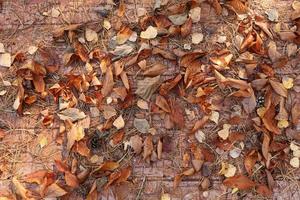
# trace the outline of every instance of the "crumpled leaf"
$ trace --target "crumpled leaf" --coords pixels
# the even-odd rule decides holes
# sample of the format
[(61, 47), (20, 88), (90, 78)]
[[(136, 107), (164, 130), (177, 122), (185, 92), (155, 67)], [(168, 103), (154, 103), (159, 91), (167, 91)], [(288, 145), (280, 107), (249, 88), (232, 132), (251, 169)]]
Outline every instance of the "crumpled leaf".
[(190, 18), (188, 18), (185, 23), (181, 26), (181, 36), (183, 37), (187, 37), (189, 34), (190, 36), (190, 34), (192, 30), (192, 19)]
[(118, 46), (112, 51), (110, 52), (113, 54), (117, 56), (121, 56), (122, 57), (130, 54), (134, 49), (131, 45), (125, 44)]
[(167, 113), (171, 112), (171, 111), (170, 107), (167, 101), (163, 96), (157, 95), (156, 98), (155, 104), (160, 108), (166, 112), (169, 112)]
[(68, 108), (64, 110), (59, 113), (58, 114), (59, 118), (62, 120), (71, 120), (72, 122), (82, 119), (84, 119), (86, 116), (84, 112), (79, 110), (80, 109), (74, 108)]
[(156, 37), (158, 33), (157, 28), (153, 27), (154, 26), (149, 26), (146, 30), (141, 32), (140, 37), (144, 39), (152, 39), (156, 38)]
[(66, 191), (58, 185), (56, 184), (58, 183), (55, 183), (51, 184), (51, 185), (47, 187), (45, 194), (45, 196), (43, 197), (48, 198), (57, 198), (65, 195), (66, 193), (67, 195), (67, 191)]
[(129, 144), (133, 149), (136, 154), (138, 154), (142, 151), (143, 143), (142, 139), (139, 135), (135, 135), (135, 136), (130, 137)]
[(141, 119), (135, 118), (133, 124), (134, 126), (139, 132), (144, 133), (148, 133), (150, 128), (150, 126), (147, 120), (145, 119)]
[(247, 13), (248, 9), (240, 0), (230, 0), (229, 2), (225, 2), (232, 7), (235, 12), (239, 14), (243, 14)]
[(142, 98), (148, 101), (149, 101), (154, 92), (157, 90), (160, 85), (160, 76), (155, 76), (157, 77), (150, 78), (146, 78), (137, 82), (137, 89), (135, 93)]
[(241, 190), (246, 190), (255, 187), (256, 184), (252, 180), (247, 177), (243, 175), (235, 175), (235, 176), (228, 178), (223, 181), (223, 184), (228, 187), (237, 188)]
[(253, 174), (252, 173), (253, 168), (255, 164), (259, 159), (259, 153), (255, 150), (253, 150), (249, 152), (245, 157), (244, 162), (245, 168), (249, 175)]
[(167, 67), (165, 65), (158, 63), (156, 64), (155, 64), (149, 68), (144, 71), (143, 74), (143, 75), (147, 76), (151, 76), (151, 77), (160, 75), (164, 73), (167, 69)]

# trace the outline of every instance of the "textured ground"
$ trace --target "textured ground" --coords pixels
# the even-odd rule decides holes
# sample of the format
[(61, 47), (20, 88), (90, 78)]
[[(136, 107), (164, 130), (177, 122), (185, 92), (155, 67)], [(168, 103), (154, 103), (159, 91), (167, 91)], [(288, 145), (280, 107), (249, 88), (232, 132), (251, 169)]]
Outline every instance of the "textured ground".
[[(40, 0), (22, 1), (5, 1), (0, 1), (0, 40), (10, 52), (15, 52), (28, 49), (30, 45), (42, 45), (55, 48), (60, 61), (65, 47), (63, 43), (54, 45), (52, 39), (52, 30), (66, 23), (72, 24), (79, 23), (97, 24), (100, 17), (97, 13), (100, 5), (99, 1), (92, 0), (80, 1), (44, 1)], [(164, 130), (161, 126), (160, 119), (153, 119), (153, 123), (158, 130), (160, 135), (171, 135), (172, 155), (163, 155), (163, 159), (152, 164), (146, 164), (141, 158), (135, 157), (132, 161), (133, 170), (131, 187), (126, 189), (127, 196), (121, 195), (120, 199), (135, 199), (140, 191), (140, 199), (159, 199), (162, 192), (171, 194), (172, 199), (194, 200), (199, 199), (250, 199), (259, 198), (244, 193), (232, 194), (222, 183), (219, 177), (211, 177), (212, 187), (204, 194), (199, 189), (200, 174), (184, 179), (177, 189), (173, 191), (173, 176), (179, 172), (183, 153), (188, 146), (186, 133), (182, 131)], [(25, 174), (45, 167), (51, 169), (54, 159), (61, 159), (61, 147), (55, 143), (55, 139), (59, 125), (55, 124), (51, 129), (45, 129), (40, 122), (40, 110), (47, 107), (51, 111), (57, 109), (51, 103), (45, 102), (41, 105), (37, 105), (26, 109), (29, 114), (20, 117), (11, 109), (11, 105), (1, 106), (0, 115), (0, 125), (11, 128), (10, 135), (0, 142), (0, 152), (6, 152), (0, 155), (1, 159), (15, 157), (8, 164), (6, 169), (0, 169), (4, 172), (0, 176), (0, 188), (10, 187), (10, 178), (15, 175)], [(205, 41), (198, 48), (210, 49), (217, 45), (209, 43), (220, 33), (227, 35), (230, 28), (226, 18), (222, 20), (215, 15), (215, 11), (207, 4), (203, 3), (200, 23), (195, 27), (193, 27), (194, 31), (202, 30), (205, 36)], [(299, 186), (299, 180), (293, 171), (289, 171), (281, 176), (275, 177), (277, 184), (273, 199), (300, 199)], [(258, 1), (254, 0), (249, 2), (250, 7), (254, 8), (262, 14), (266, 8), (278, 8), (280, 20), (286, 21), (286, 14), (290, 8), (291, 0), (278, 0)], [(128, 0), (126, 16), (128, 21), (134, 20), (136, 7), (149, 7), (154, 3), (150, 0)], [(45, 17), (41, 14), (53, 7), (59, 8), (62, 13), (58, 18)], [(41, 150), (38, 146), (39, 137), (46, 135), (49, 145)], [(10, 72), (0, 68), (0, 70), (7, 79), (12, 78)], [(165, 76), (171, 76), (177, 69), (171, 66)], [(135, 74), (134, 70), (128, 72), (131, 80)], [(92, 124), (97, 125), (98, 119), (92, 117)], [(186, 123), (187, 129), (193, 125)], [(12, 100), (16, 91), (12, 91)], [(196, 108), (191, 108), (198, 114)]]

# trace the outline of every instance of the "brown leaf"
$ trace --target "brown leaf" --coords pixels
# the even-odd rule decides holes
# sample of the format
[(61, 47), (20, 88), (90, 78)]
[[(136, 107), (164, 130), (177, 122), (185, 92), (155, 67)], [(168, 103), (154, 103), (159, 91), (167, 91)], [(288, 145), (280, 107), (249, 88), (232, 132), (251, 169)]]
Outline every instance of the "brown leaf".
[(269, 133), (262, 133), (264, 134), (262, 146), (262, 153), (265, 159), (268, 160), (269, 160), (269, 148), (270, 142), (271, 140), (269, 135), (267, 134)]
[(152, 136), (148, 135), (150, 136), (147, 136), (144, 142), (144, 147), (143, 158), (144, 160), (151, 156), (153, 149), (154, 149), (152, 140)]
[(83, 139), (85, 135), (85, 133), (83, 127), (79, 125), (72, 125), (71, 130), (67, 132), (67, 149), (70, 150), (71, 150), (71, 149), (76, 141), (79, 141)]
[(162, 157), (163, 144), (161, 140), (159, 140), (157, 146), (157, 153), (158, 159), (161, 159)]
[(159, 93), (164, 96), (168, 94), (170, 90), (172, 90), (179, 82), (182, 78), (182, 75), (180, 74), (178, 74), (175, 78), (171, 80), (164, 83), (160, 86)]
[(146, 78), (137, 82), (137, 89), (135, 93), (145, 100), (149, 101), (152, 95), (158, 88), (160, 84), (160, 76), (155, 76), (157, 77), (150, 78)]
[(103, 165), (102, 163), (98, 169), (97, 167), (97, 172), (98, 170), (101, 171), (112, 171), (116, 169), (120, 166), (118, 162), (108, 161), (104, 162)]
[(48, 187), (47, 188), (45, 194), (45, 196), (43, 197), (48, 198), (55, 198), (63, 196), (68, 193), (58, 185), (56, 184), (58, 183), (54, 183), (52, 184)]
[(283, 86), (283, 84), (274, 80), (272, 80), (270, 79), (269, 81), (272, 87), (276, 93), (284, 97), (287, 97), (287, 93), (288, 93), (287, 89)]
[(122, 73), (120, 75), (122, 81), (126, 89), (129, 90), (130, 88), (129, 81), (127, 75), (125, 71), (122, 71)]
[(179, 185), (182, 179), (182, 175), (181, 174), (177, 174), (174, 178), (173, 188), (176, 189)]
[(93, 200), (98, 199), (97, 183), (97, 181), (94, 181), (94, 182), (87, 196), (87, 200)]
[(209, 118), (210, 117), (205, 115), (204, 117), (199, 120), (197, 120), (191, 131), (191, 133), (194, 133), (198, 130), (204, 126), (209, 119)]
[(169, 105), (167, 101), (163, 96), (157, 95), (156, 98), (155, 104), (159, 107), (166, 112), (169, 112), (167, 113), (171, 112), (170, 106)]
[(75, 54), (78, 55), (81, 60), (81, 61), (86, 62), (89, 60), (88, 52), (87, 51), (85, 47), (79, 42), (75, 42), (74, 44)]
[(57, 168), (58, 171), (63, 172), (70, 171), (70, 169), (68, 165), (64, 162), (60, 160), (55, 160), (55, 164)]
[(182, 108), (178, 102), (177, 103), (175, 99), (171, 99), (169, 100), (171, 113), (170, 114), (171, 119), (175, 124), (177, 126), (181, 129), (183, 129), (185, 125), (184, 117), (184, 113)]
[(126, 9), (126, 5), (123, 0), (122, 2), (121, 0), (121, 4), (120, 2), (119, 7), (117, 13), (118, 17), (123, 17), (125, 13)]
[(229, 69), (228, 66), (230, 62), (233, 57), (233, 56), (234, 55), (229, 52), (225, 52), (225, 53), (219, 56), (210, 57), (209, 60), (216, 65), (216, 69), (220, 71), (220, 70)]
[(103, 88), (102, 86), (101, 92), (104, 98), (105, 97), (108, 95), (109, 95), (113, 88), (114, 84), (114, 82), (112, 70), (111, 66), (110, 65), (107, 69), (103, 83)]
[(269, 28), (269, 25), (266, 23), (268, 22), (258, 21), (256, 19), (255, 24), (259, 27), (272, 39), (273, 39), (273, 36)]
[(243, 99), (242, 102), (243, 107), (246, 112), (247, 113), (249, 114), (253, 112), (256, 107), (257, 104), (255, 95), (253, 90), (252, 87), (249, 87), (247, 91), (250, 93), (250, 96)]
[(74, 122), (78, 120), (84, 119), (86, 117), (85, 113), (76, 108), (68, 108), (64, 110), (57, 114), (61, 120), (71, 120), (69, 121)]
[(245, 190), (253, 188), (257, 184), (247, 177), (243, 175), (235, 175), (235, 176), (228, 178), (226, 178), (223, 182), (224, 185), (228, 187), (237, 188), (241, 190)]
[(265, 185), (258, 185), (256, 189), (256, 192), (261, 195), (266, 197), (270, 197), (272, 195), (272, 191)]
[(79, 182), (76, 176), (69, 171), (66, 171), (65, 174), (65, 180), (67, 185), (73, 188), (75, 188), (79, 186)]
[(264, 115), (262, 119), (263, 122), (265, 127), (270, 131), (273, 133), (278, 134), (280, 134), (280, 130), (277, 126), (277, 124), (275, 118), (276, 113), (275, 112), (275, 106), (272, 104), (269, 109), (266, 110)]
[(30, 183), (34, 183), (41, 184), (43, 181), (48, 172), (47, 170), (39, 170), (32, 173), (28, 174), (25, 175), (24, 180), (26, 182)]
[(248, 10), (248, 8), (239, 0), (230, 0), (228, 3), (228, 5), (230, 5), (236, 13), (241, 14), (246, 14)]
[(154, 55), (158, 55), (157, 54), (161, 56), (166, 59), (171, 60), (176, 60), (177, 58), (175, 54), (170, 52), (166, 50), (161, 49), (156, 47), (154, 47), (152, 51), (153, 56)]
[(167, 69), (167, 67), (165, 65), (158, 63), (156, 64), (155, 64), (143, 72), (143, 75), (146, 76), (151, 76), (151, 77), (160, 75), (164, 73)]
[(121, 174), (119, 178), (117, 179), (115, 183), (118, 184), (124, 182), (126, 182), (129, 177), (130, 177), (132, 170), (130, 166), (129, 166), (125, 168), (120, 171), (120, 175)]
[(255, 164), (258, 160), (258, 152), (255, 150), (250, 151), (245, 157), (244, 162), (244, 163), (246, 170), (250, 176), (252, 173), (252, 171)]
[(192, 19), (190, 18), (188, 18), (185, 23), (181, 26), (181, 36), (185, 38), (186, 37), (191, 34), (192, 28)]
[(212, 4), (211, 2), (213, 8), (214, 8), (217, 14), (217, 15), (221, 15), (222, 11), (222, 8), (219, 2), (219, 0), (212, 0)]

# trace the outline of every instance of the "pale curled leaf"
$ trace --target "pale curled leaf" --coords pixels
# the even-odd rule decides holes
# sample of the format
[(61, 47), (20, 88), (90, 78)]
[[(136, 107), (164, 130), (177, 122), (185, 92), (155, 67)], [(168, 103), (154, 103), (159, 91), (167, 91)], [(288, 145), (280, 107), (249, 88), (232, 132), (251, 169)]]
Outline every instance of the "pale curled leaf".
[(158, 33), (157, 28), (153, 27), (154, 26), (149, 26), (146, 30), (141, 32), (140, 37), (144, 39), (152, 39), (156, 38), (156, 37)]
[(149, 101), (153, 93), (157, 90), (160, 85), (160, 76), (155, 76), (157, 77), (150, 78), (146, 78), (143, 80), (139, 80), (137, 83), (137, 89), (135, 93), (142, 98), (148, 101)]
[(80, 109), (74, 108), (68, 108), (64, 110), (59, 113), (58, 114), (59, 118), (62, 120), (71, 120), (72, 122), (82, 119), (84, 119), (86, 116), (84, 112), (79, 110)]

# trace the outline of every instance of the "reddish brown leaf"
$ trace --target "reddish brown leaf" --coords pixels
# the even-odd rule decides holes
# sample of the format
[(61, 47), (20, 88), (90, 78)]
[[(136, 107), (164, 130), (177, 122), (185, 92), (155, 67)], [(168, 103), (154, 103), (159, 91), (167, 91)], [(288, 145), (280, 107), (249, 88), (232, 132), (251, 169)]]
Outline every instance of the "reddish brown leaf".
[(241, 190), (245, 190), (250, 189), (256, 186), (255, 182), (254, 182), (250, 179), (247, 177), (243, 175), (235, 175), (235, 176), (228, 178), (226, 178), (223, 182), (224, 185), (228, 187), (237, 188)]
[(81, 60), (81, 61), (86, 62), (89, 60), (88, 52), (87, 51), (85, 47), (79, 42), (75, 42), (74, 45), (74, 47), (76, 55), (78, 55)]
[(184, 117), (184, 113), (182, 108), (178, 102), (177, 103), (175, 99), (171, 99), (169, 100), (170, 104), (170, 107), (171, 111), (170, 115), (171, 119), (175, 124), (177, 126), (182, 129), (183, 127), (184, 129), (185, 124)]
[(95, 180), (87, 196), (87, 200), (93, 200), (98, 199), (97, 183)]
[(117, 184), (127, 181), (127, 179), (130, 177), (132, 170), (130, 166), (128, 167), (127, 167), (123, 169), (120, 171), (121, 175), (120, 176), (116, 181), (115, 183)]
[(268, 162), (269, 159), (269, 150), (270, 140), (271, 140), (269, 135), (267, 134), (269, 133), (264, 133), (263, 141), (262, 146), (262, 153), (264, 157)]
[(276, 113), (275, 112), (275, 106), (272, 104), (268, 110), (266, 110), (264, 115), (262, 119), (263, 122), (265, 127), (270, 131), (273, 133), (278, 134), (280, 134), (280, 130), (277, 126), (277, 124), (275, 118)]
[(191, 34), (192, 28), (192, 19), (190, 18), (188, 19), (187, 19), (185, 23), (181, 26), (181, 35), (182, 37), (186, 37)]
[(265, 185), (258, 185), (256, 188), (257, 193), (261, 195), (266, 197), (270, 197), (272, 195), (272, 191)]
[(112, 71), (111, 66), (109, 66), (106, 71), (105, 77), (103, 83), (103, 88), (102, 86), (101, 92), (104, 98), (105, 97), (108, 95), (109, 95), (113, 88), (114, 84), (113, 75)]
[(182, 175), (181, 174), (177, 174), (174, 178), (173, 188), (176, 189), (179, 185), (182, 179)]
[(151, 76), (151, 77), (160, 75), (164, 73), (167, 69), (167, 67), (165, 65), (158, 63), (156, 64), (155, 64), (149, 68), (144, 71), (143, 74), (143, 75), (147, 76)]
[(55, 164), (57, 168), (57, 170), (61, 172), (65, 172), (70, 170), (69, 166), (62, 161), (60, 160), (55, 160)]
[(192, 130), (191, 129), (191, 133), (194, 133), (198, 130), (204, 126), (209, 119), (209, 118), (210, 117), (205, 115), (204, 117), (199, 120), (197, 120)]
[(246, 170), (250, 176), (252, 173), (252, 171), (255, 164), (258, 160), (259, 156), (258, 158), (258, 152), (254, 150), (251, 151), (245, 156), (244, 163)]
[(155, 104), (159, 107), (166, 112), (169, 112), (167, 113), (171, 112), (170, 106), (169, 105), (167, 101), (163, 96), (157, 95), (156, 98)]
[(66, 171), (65, 174), (65, 180), (67, 185), (73, 188), (75, 188), (79, 186), (79, 182), (76, 176), (70, 172), (68, 171)]
[(103, 163), (103, 165), (102, 163), (98, 169), (97, 167), (97, 170), (102, 171), (112, 171), (118, 168), (119, 166), (119, 164), (120, 163), (111, 161), (107, 161)]
[(152, 136), (147, 136), (144, 142), (144, 146), (143, 157), (144, 160), (148, 158), (150, 155), (151, 157), (152, 152), (154, 149), (152, 140)]
[(123, 26), (119, 32), (117, 34), (116, 40), (119, 45), (124, 44), (130, 37), (133, 33), (133, 31), (127, 26)]
[(178, 74), (175, 78), (162, 84), (159, 89), (159, 93), (164, 96), (168, 94), (168, 92), (176, 86), (182, 78), (182, 75), (180, 74)]
[(270, 84), (276, 93), (284, 97), (287, 97), (288, 92), (287, 90), (283, 85), (283, 84), (274, 80), (270, 80), (272, 79), (269, 80)]
[(228, 3), (233, 9), (236, 13), (240, 14), (244, 14), (247, 13), (248, 9), (240, 0), (230, 0)]

